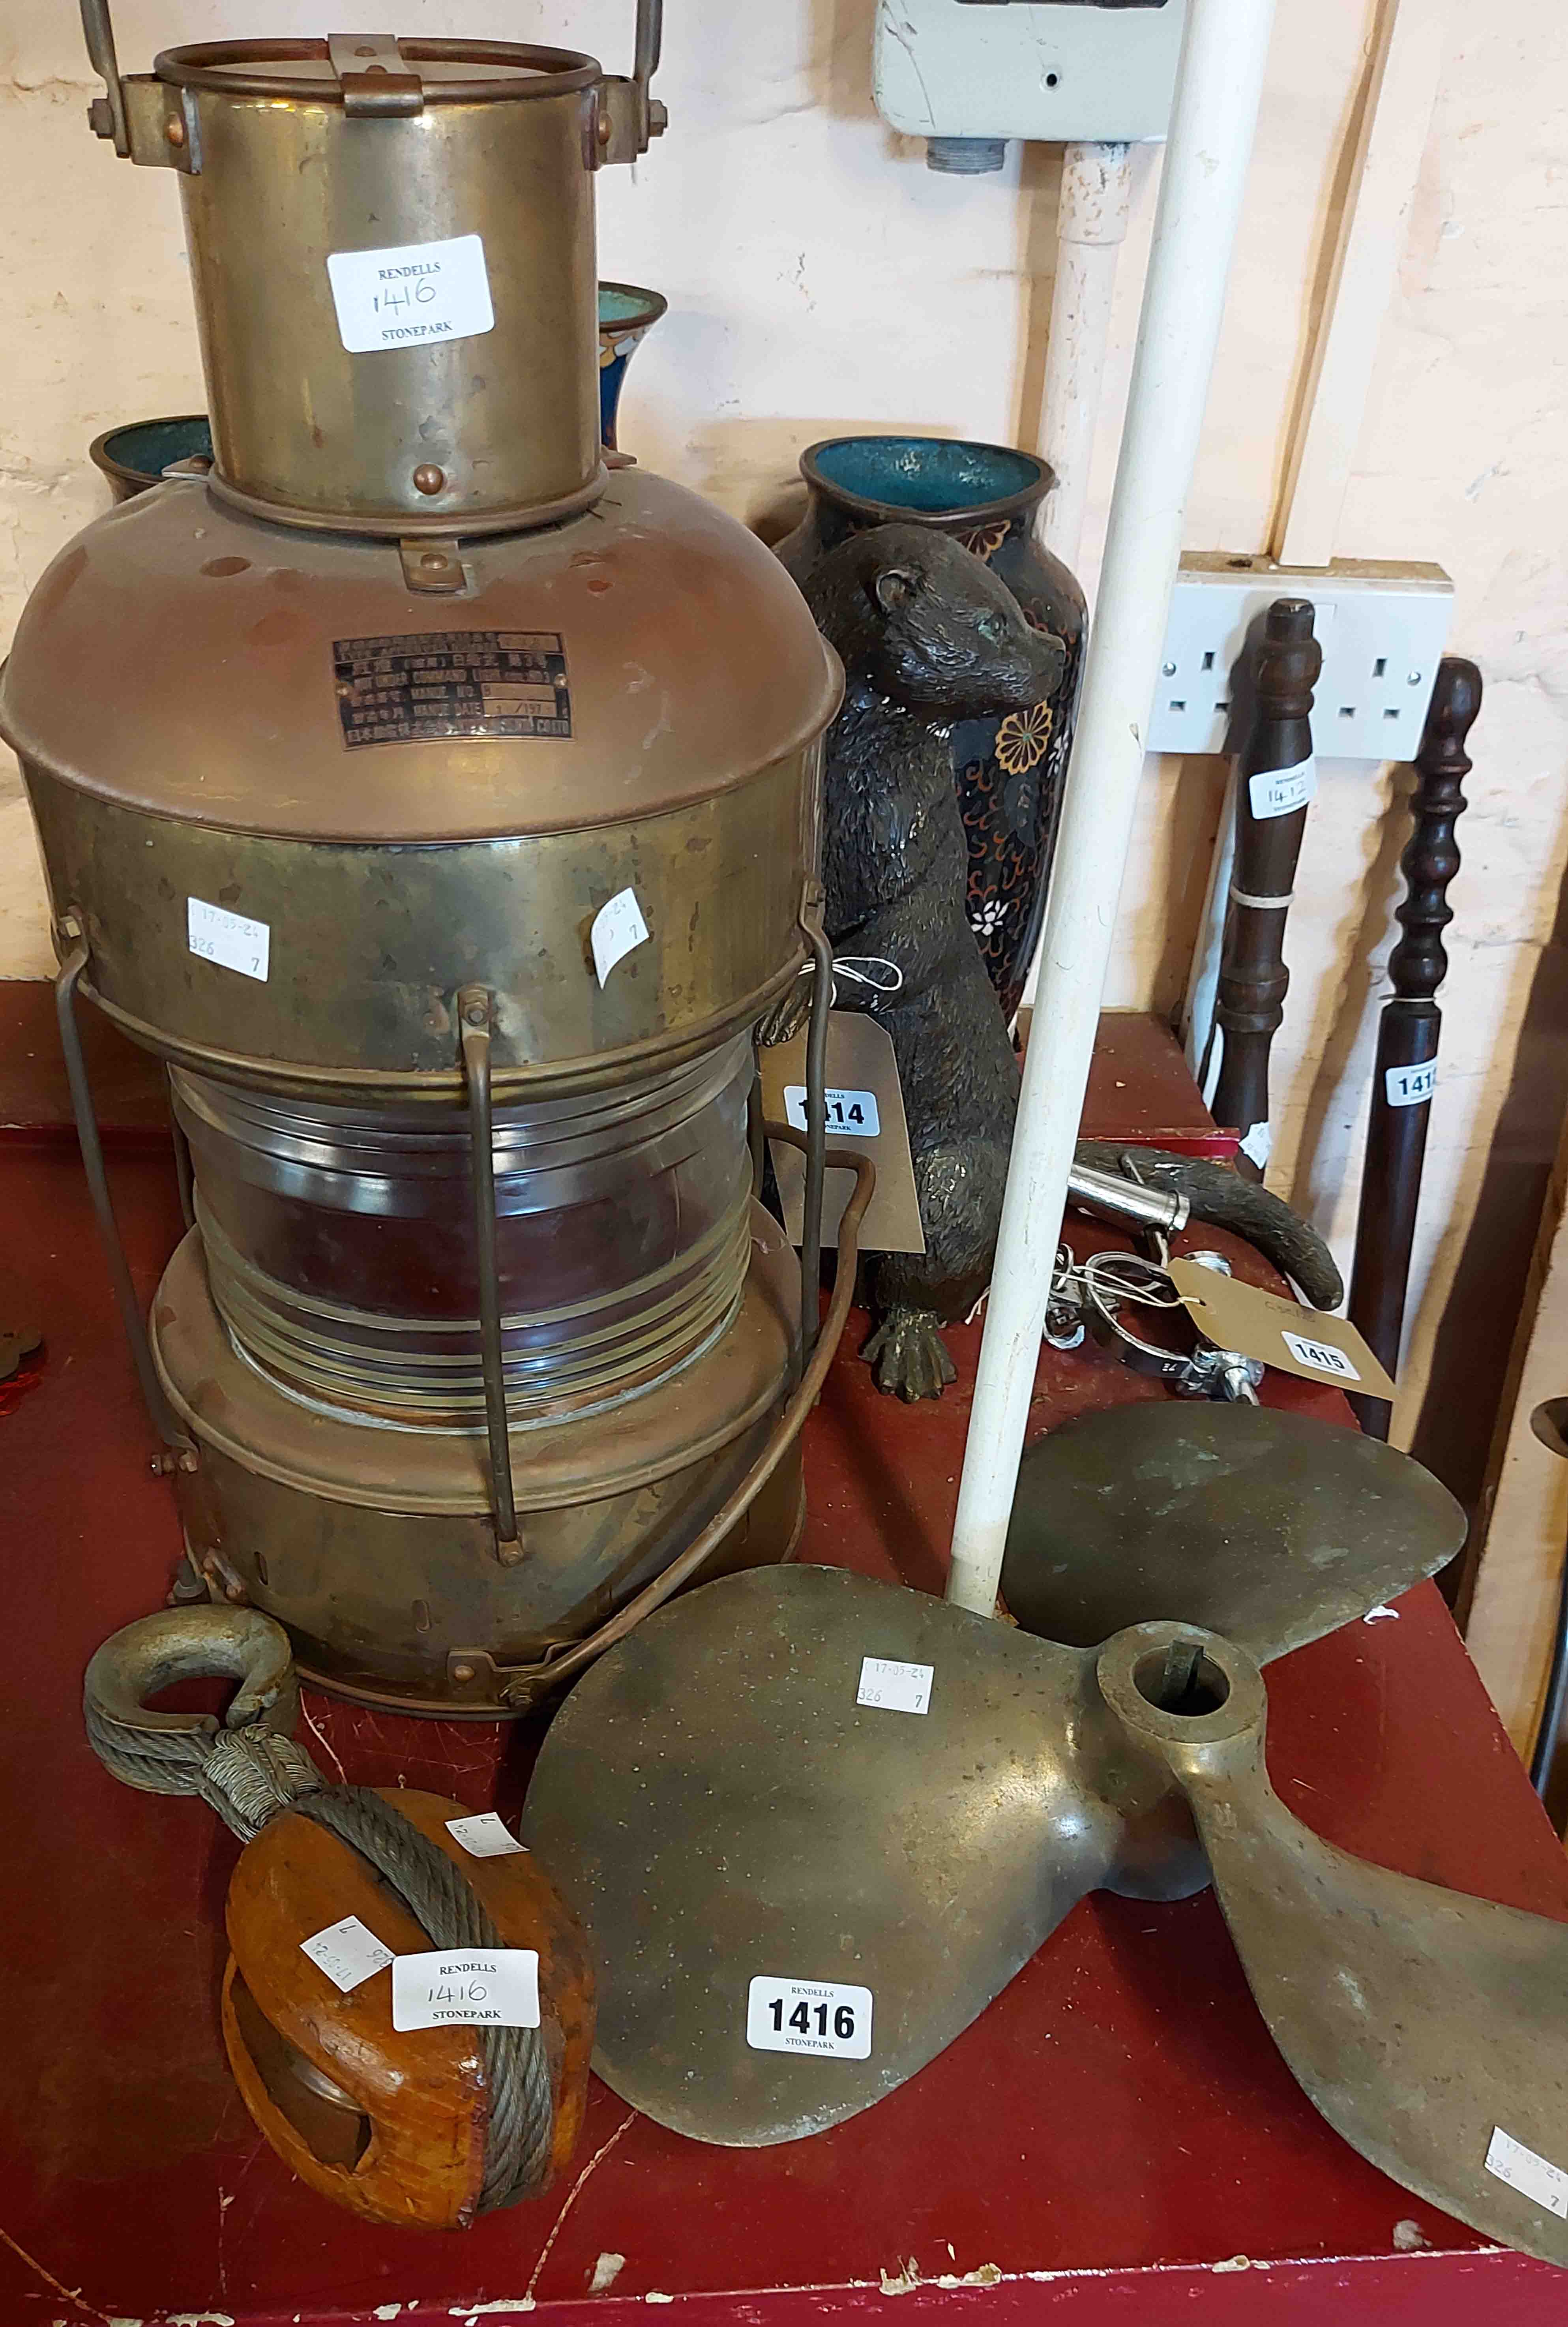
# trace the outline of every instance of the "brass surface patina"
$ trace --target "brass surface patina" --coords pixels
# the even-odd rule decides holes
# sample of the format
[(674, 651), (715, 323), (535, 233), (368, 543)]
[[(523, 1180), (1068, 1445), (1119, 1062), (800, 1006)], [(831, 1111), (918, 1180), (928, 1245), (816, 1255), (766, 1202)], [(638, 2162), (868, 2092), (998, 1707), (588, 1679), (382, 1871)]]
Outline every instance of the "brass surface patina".
[(1041, 1437), (1025, 1452), (1004, 1556), (1001, 1594), (1022, 1627), (1051, 1641), (1092, 1648), (1129, 1624), (1166, 1617), (1218, 1631), (1262, 1662), (1349, 1621), (1408, 1586), (1413, 1545), (1459, 1550), (1454, 1500), (1431, 1474), (1375, 1440), (1292, 1413), (1228, 1402), (1155, 1401), (1081, 1416)]
[[(752, 1030), (812, 950), (821, 744), (843, 678), (791, 581), (748, 530), (689, 491), (600, 456), (593, 175), (658, 135), (659, 0), (639, 0), (632, 76), (562, 49), (359, 33), (169, 49), (147, 75), (120, 75), (105, 0), (83, 0), (89, 51), (105, 86), (90, 123), (123, 156), (176, 173), (185, 214), (215, 453), (98, 519), (60, 554), (25, 608), (0, 686), (0, 729), (23, 760), (54, 911), (61, 1023), (91, 1188), (135, 1360), (185, 1523), (189, 1590), (281, 1619), (312, 1677), (369, 1703), (490, 1719), (518, 1712), (674, 1583), (789, 1552), (803, 1519), (798, 1444), (817, 1315), (801, 1313), (789, 1250), (751, 1200)], [(118, 1242), (74, 1019), (83, 996), (169, 1064), (189, 1235), (166, 1268), (148, 1332)], [(832, 1323), (841, 1332), (853, 1271), (854, 1226)]]
[[(495, 1718), (527, 1708), (508, 1696), (509, 1666), (530, 1666), (601, 1624), (668, 1565), (741, 1481), (768, 1440), (789, 1364), (796, 1314), (794, 1266), (775, 1224), (757, 1212), (753, 1259), (735, 1317), (685, 1365), (582, 1414), (512, 1420), (511, 1453), (522, 1559), (510, 1565), (497, 1558), (482, 1429), (378, 1426), (375, 1415), (289, 1394), (267, 1377), (213, 1306), (198, 1235), (188, 1236), (167, 1269), (154, 1308), (154, 1350), (169, 1399), (201, 1453), (201, 1472), (183, 1499), (189, 1539), (215, 1594), (250, 1603), (286, 1625), (306, 1678), (397, 1709)], [(805, 1505), (796, 1451), (731, 1536), (710, 1569), (785, 1556), (798, 1536)]]
[[(180, 177), (220, 486), (240, 507), (301, 523), (366, 530), (452, 533), (568, 517), (593, 501), (605, 481), (598, 444), (593, 131), (598, 70), (591, 59), (558, 50), (409, 40), (399, 44), (423, 90), (418, 112), (369, 120), (348, 110), (322, 41), (235, 42), (164, 51), (154, 75), (191, 97), (202, 167)], [(481, 238), (496, 322), (484, 334), (351, 355), (341, 340), (323, 253), (416, 248), (468, 234)], [(396, 397), (363, 392), (366, 363), (397, 366), (404, 376)]]
[[(1312, 2102), (1349, 2142), (1398, 2181), (1494, 2238), (1568, 2265), (1568, 2222), (1486, 2168), (1494, 2126), (1547, 2159), (1561, 2156), (1568, 2094), (1568, 1926), (1381, 1870), (1320, 1841), (1277, 1800), (1265, 1771), (1263, 1660), (1324, 1634), (1438, 1570), (1463, 1542), (1463, 1512), (1410, 1458), (1371, 1444), (1367, 1526), (1360, 1540), (1335, 1542), (1334, 1511), (1357, 1468), (1352, 1433), (1272, 1412), (1214, 1409), (1247, 1434), (1226, 1485), (1194, 1505), (1190, 1481), (1219, 1458), (1199, 1440), (1183, 1483), (1171, 1430), (1193, 1408), (1127, 1408), (1064, 1428), (1064, 1442), (1126, 1428), (1121, 1476), (1098, 1481), (1104, 1525), (1145, 1545), (1117, 1631), (1103, 1645), (1061, 1644), (846, 1570), (799, 1566), (728, 1577), (655, 1616), (594, 1667), (552, 1724), (529, 1790), (521, 1831), (587, 1927), (603, 1982), (598, 2070), (630, 2105), (690, 2137), (737, 2146), (790, 2142), (846, 2119), (895, 2089), (961, 2033), (1091, 1890), (1171, 1901), (1213, 1882), (1254, 1993), (1283, 2055)], [(748, 1994), (754, 1976), (871, 1991), (871, 2043), (865, 2058), (756, 2048), (748, 2039)], [(1314, 1544), (1305, 1521), (1290, 1542), (1253, 1517), (1252, 1463), (1271, 1438), (1311, 1509), (1308, 1440), (1318, 1444), (1328, 1532)], [(859, 1702), (865, 1657), (931, 1668), (919, 1713)], [(1108, 1540), (1064, 1534), (1051, 1540), (1063, 1605), (1081, 1608)], [(1158, 1604), (1189, 1566), (1209, 1625), (1136, 1618), (1138, 1595)], [(1173, 1517), (1164, 1571), (1154, 1550), (1162, 1515)], [(1070, 1451), (1054, 1469), (1053, 1488), (1074, 1477)], [(1246, 1649), (1211, 1629), (1230, 1616)]]

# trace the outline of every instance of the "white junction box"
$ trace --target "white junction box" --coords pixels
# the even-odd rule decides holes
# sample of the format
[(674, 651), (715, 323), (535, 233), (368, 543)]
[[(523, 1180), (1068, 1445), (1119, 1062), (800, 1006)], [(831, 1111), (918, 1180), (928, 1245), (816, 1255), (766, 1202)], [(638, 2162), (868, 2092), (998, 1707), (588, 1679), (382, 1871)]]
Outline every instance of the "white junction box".
[(879, 0), (873, 48), (873, 91), (878, 110), (892, 127), (927, 138), (1019, 139), (1059, 143), (1163, 139), (1168, 128), (1187, 0)]
[(1246, 740), (1232, 733), (1233, 677), (1253, 627), (1278, 598), (1305, 598), (1315, 606), (1314, 631), (1324, 658), (1311, 719), (1315, 757), (1408, 762), (1418, 747), (1439, 662), (1451, 625), (1453, 588), (1449, 576), (1436, 565), (1339, 560), (1326, 568), (1292, 571), (1264, 558), (1204, 554), (1183, 556), (1174, 593), (1147, 745), (1151, 752), (1218, 755)]

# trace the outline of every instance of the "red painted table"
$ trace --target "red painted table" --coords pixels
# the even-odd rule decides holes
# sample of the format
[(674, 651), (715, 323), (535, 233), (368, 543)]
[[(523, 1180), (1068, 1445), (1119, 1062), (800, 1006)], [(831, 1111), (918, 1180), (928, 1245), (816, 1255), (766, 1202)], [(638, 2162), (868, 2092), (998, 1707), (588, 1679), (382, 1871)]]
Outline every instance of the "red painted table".
[[(79, 1735), (78, 1677), (106, 1632), (160, 1603), (178, 1546), (167, 1487), (154, 1478), (72, 1145), (45, 1129), (0, 1139), (0, 1200), (9, 1229), (0, 1306), (42, 1324), (48, 1346), (31, 1388), (0, 1388), (0, 1472), (12, 1680), (0, 1773), (7, 1920), (0, 2044), (0, 2327), (183, 2320), (210, 2327), (393, 2322), (625, 2321), (672, 2300), (689, 2327), (891, 2317), (1042, 2322), (1273, 2327), (1360, 2315), (1386, 2327), (1480, 2320), (1494, 2327), (1568, 2319), (1568, 2281), (1544, 2266), (1491, 2248), (1386, 2180), (1342, 2145), (1302, 2098), (1265, 2033), (1211, 1897), (1160, 1908), (1099, 1896), (1081, 1905), (1008, 1991), (944, 2057), (872, 2112), (815, 2140), (769, 2151), (708, 2150), (665, 2133), (595, 2085), (574, 2182), (459, 2236), (361, 2225), (295, 2183), (256, 2134), (228, 2079), (217, 2022), (223, 1895), (237, 1845), (200, 1804), (128, 1793), (100, 1771)], [(1271, 1767), (1286, 1799), (1324, 1836), (1387, 1864), (1568, 1920), (1568, 1867), (1433, 1588), (1271, 1668)], [(955, 1335), (963, 1379), (937, 1408), (905, 1409), (877, 1397), (851, 1355), (838, 1364), (808, 1432), (809, 1558), (845, 1561), (939, 1588), (978, 1334)], [(311, 1697), (318, 1752), (361, 1782), (406, 1781), (509, 1812), (521, 1799), (528, 1739), (377, 1716)], [(1114, 1021), (1091, 1103), (1095, 1128), (1214, 1136), (1157, 1037)], [(167, 1155), (144, 1135), (121, 1141), (113, 1169), (126, 1239), (148, 1292), (179, 1224)], [(1034, 1422), (1159, 1392), (1100, 1353), (1044, 1357)], [(1336, 1395), (1278, 1381), (1280, 1397), (1342, 1415)], [(16, 1097), (0, 1062), (0, 1121), (39, 1123)]]

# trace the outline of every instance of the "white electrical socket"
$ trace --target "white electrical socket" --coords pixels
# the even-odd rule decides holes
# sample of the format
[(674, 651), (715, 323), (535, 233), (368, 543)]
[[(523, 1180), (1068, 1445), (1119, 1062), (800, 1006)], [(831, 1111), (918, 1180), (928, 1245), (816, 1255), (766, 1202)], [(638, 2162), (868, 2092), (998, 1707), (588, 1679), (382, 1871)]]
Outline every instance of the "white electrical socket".
[(873, 43), (873, 93), (878, 110), (894, 128), (916, 136), (1077, 142), (1161, 140), (1167, 135), (1186, 0), (1125, 0), (1118, 6), (1083, 5), (1083, 0), (879, 0)]
[(1147, 746), (1150, 752), (1218, 755), (1243, 740), (1230, 734), (1233, 676), (1254, 623), (1277, 598), (1296, 597), (1311, 601), (1323, 662), (1311, 720), (1316, 757), (1406, 762), (1415, 754), (1451, 619), (1452, 581), (1435, 565), (1337, 561), (1326, 569), (1281, 568), (1266, 558), (1204, 554), (1183, 556), (1173, 597)]

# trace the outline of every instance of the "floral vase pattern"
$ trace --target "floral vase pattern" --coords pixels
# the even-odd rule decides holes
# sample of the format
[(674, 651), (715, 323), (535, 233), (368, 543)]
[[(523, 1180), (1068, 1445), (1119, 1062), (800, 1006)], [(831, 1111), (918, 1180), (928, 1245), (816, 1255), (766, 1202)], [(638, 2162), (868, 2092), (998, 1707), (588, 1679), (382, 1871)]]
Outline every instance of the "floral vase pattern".
[(955, 782), (968, 843), (967, 919), (1008, 1019), (1018, 1008), (1041, 928), (1081, 677), (1087, 617), (1084, 595), (1068, 568), (1034, 538), (1038, 509), (1055, 481), (1048, 464), (1032, 454), (1002, 446), (931, 437), (863, 435), (820, 441), (800, 457), (810, 500), (804, 521), (776, 549), (798, 583), (849, 533), (895, 521), (929, 525), (953, 537), (989, 565), (1012, 591), (1030, 624), (1061, 638), (1068, 650), (1064, 675), (1053, 697), (1028, 709), (955, 722), (952, 738)]
[(617, 448), (616, 425), (619, 401), (630, 358), (649, 330), (667, 311), (667, 300), (656, 291), (619, 283), (601, 282), (598, 288), (599, 365), (602, 443), (611, 448)]

